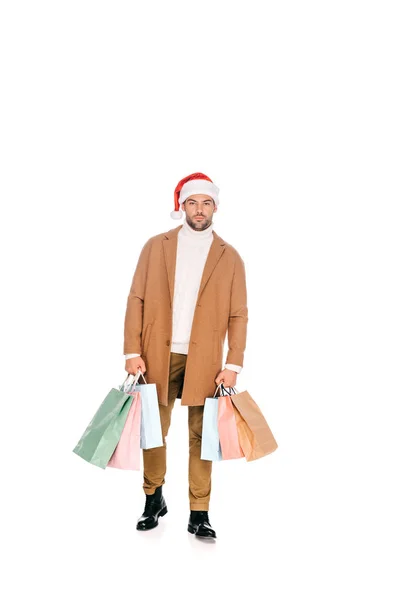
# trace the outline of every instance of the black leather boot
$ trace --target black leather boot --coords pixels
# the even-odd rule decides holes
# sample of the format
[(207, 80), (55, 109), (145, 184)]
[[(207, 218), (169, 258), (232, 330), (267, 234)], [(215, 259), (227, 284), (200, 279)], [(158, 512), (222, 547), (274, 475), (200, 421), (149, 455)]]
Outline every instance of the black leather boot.
[(188, 530), (191, 533), (193, 533), (197, 536), (201, 537), (216, 538), (216, 533), (211, 527), (209, 520), (207, 511), (195, 511), (191, 510), (189, 519)]
[(150, 495), (146, 495), (146, 500), (144, 512), (137, 522), (137, 530), (148, 530), (158, 526), (158, 517), (163, 516), (168, 512), (165, 500), (162, 494), (162, 485), (156, 489), (154, 494)]

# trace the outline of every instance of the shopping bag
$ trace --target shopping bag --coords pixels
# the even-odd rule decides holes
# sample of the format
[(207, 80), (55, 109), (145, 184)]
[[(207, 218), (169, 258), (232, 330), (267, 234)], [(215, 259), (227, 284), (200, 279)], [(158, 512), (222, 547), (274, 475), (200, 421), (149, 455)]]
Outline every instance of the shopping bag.
[(260, 409), (248, 391), (236, 393), (229, 393), (231, 399), (234, 406), (237, 410), (235, 417), (237, 425), (239, 441), (247, 461), (251, 461), (260, 458), (269, 454), (276, 450), (278, 446), (276, 441), (267, 422)]
[(201, 454), (200, 458), (204, 460), (218, 461), (222, 460), (222, 455), (218, 430), (218, 404), (219, 398), (214, 396), (215, 397), (206, 398), (203, 413), (201, 448)]
[(141, 414), (141, 393), (136, 391), (130, 394), (133, 399), (129, 411), (120, 439), (110, 460), (106, 466), (126, 470), (140, 470), (140, 436)]
[(239, 442), (238, 432), (233, 404), (229, 395), (219, 396), (218, 409), (218, 427), (219, 437), (223, 460), (241, 458), (245, 456)]
[(157, 391), (155, 383), (147, 384), (138, 384), (135, 389), (140, 391), (142, 400), (141, 405), (141, 423), (140, 446), (143, 449), (148, 449), (163, 446), (162, 430), (161, 426), (160, 413)]
[(119, 389), (112, 388), (93, 417), (80, 439), (72, 451), (88, 462), (101, 468), (105, 469), (118, 443), (128, 415), (131, 404), (133, 399), (131, 395)]
[(239, 443), (243, 451), (247, 461), (251, 460), (251, 457), (253, 452), (253, 448), (255, 444), (253, 435), (247, 424), (244, 420), (240, 413), (232, 402), (237, 427)]
[[(128, 383), (125, 387), (126, 391), (139, 391), (141, 395), (141, 421), (140, 448), (147, 449), (163, 446), (162, 430), (156, 383), (147, 383), (143, 374), (139, 369), (137, 374), (133, 383)], [(145, 383), (141, 384), (136, 383), (141, 376)]]

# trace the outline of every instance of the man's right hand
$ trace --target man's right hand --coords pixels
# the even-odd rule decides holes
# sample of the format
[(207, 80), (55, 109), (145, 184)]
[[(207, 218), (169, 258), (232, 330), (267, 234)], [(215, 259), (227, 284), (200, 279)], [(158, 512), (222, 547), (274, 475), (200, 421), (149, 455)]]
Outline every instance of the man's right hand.
[(125, 370), (130, 374), (136, 375), (139, 368), (143, 374), (146, 372), (146, 367), (144, 362), (142, 358), (140, 357), (134, 357), (136, 358), (131, 358), (126, 360), (125, 366)]

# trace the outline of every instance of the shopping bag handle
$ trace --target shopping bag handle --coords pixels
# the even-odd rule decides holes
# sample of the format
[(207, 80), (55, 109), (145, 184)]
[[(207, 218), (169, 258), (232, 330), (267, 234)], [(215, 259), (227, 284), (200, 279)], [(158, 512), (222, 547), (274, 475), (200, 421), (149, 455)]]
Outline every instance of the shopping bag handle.
[(228, 393), (228, 389), (234, 391), (234, 394), (236, 394), (238, 393), (235, 387), (228, 386), (227, 389), (221, 382), (220, 386), (221, 384), (223, 391), (227, 392), (227, 395), (232, 395), (229, 391)]
[(212, 397), (216, 397), (217, 392), (222, 385), (222, 381), (216, 388), (215, 393), (214, 391), (214, 396)]
[[(217, 387), (215, 391), (214, 396), (215, 397), (219, 388), (223, 389), (222, 390), (222, 394), (220, 394), (224, 396), (227, 395), (232, 395), (229, 391), (228, 393), (228, 389), (232, 389), (234, 390), (234, 394), (236, 394), (238, 393), (234, 387), (231, 387), (225, 388), (222, 382), (217, 386)], [(226, 393), (226, 394), (224, 393), (225, 391)]]
[[(133, 376), (133, 374), (128, 374), (126, 378), (120, 388), (120, 390), (124, 390), (126, 385), (129, 378), (132, 377), (134, 378), (132, 382), (133, 383), (133, 388), (135, 387), (140, 377), (141, 376), (146, 384), (147, 384), (147, 382), (142, 372), (139, 367), (137, 374)], [(130, 384), (131, 382), (129, 382), (129, 386)]]

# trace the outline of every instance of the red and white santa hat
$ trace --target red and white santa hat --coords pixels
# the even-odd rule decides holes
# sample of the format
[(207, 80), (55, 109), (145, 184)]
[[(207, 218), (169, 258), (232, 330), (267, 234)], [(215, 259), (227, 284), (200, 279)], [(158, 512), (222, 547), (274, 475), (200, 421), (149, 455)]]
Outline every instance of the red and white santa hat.
[(210, 196), (214, 201), (217, 206), (219, 203), (218, 195), (219, 189), (212, 181), (209, 177), (202, 173), (198, 173), (194, 173), (180, 180), (174, 191), (174, 198), (175, 210), (170, 213), (170, 216), (174, 219), (178, 219), (182, 218), (182, 210), (180, 210), (180, 205), (190, 196), (194, 194), (205, 194)]

